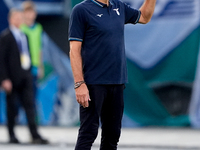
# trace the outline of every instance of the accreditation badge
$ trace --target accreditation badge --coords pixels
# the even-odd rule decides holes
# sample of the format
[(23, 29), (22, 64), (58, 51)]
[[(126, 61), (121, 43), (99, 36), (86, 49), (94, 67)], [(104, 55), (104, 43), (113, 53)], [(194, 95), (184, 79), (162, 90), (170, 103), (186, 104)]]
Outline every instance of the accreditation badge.
[(30, 69), (31, 63), (30, 58), (28, 54), (21, 54), (20, 57), (21, 63), (21, 67), (25, 70), (26, 70)]

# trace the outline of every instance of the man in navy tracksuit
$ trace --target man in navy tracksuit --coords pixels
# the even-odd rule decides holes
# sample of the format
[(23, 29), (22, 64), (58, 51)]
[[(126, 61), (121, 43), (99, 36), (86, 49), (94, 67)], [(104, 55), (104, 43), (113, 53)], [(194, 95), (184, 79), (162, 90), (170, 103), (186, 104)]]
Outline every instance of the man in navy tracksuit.
[(153, 14), (156, 2), (156, 0), (145, 0), (145, 1), (139, 10), (134, 9), (119, 0), (86, 0), (75, 6), (71, 15), (69, 31), (70, 53), (71, 64), (74, 77), (76, 97), (78, 102), (80, 105), (80, 126), (78, 138), (75, 150), (90, 150), (93, 143), (97, 136), (99, 124), (99, 119), (100, 119), (102, 126), (101, 150), (116, 150), (121, 131), (121, 121), (122, 119), (124, 106), (123, 97), (124, 84), (127, 83), (127, 75), (125, 51), (124, 40), (124, 24), (132, 23), (133, 24), (140, 23), (145, 24), (149, 22)]

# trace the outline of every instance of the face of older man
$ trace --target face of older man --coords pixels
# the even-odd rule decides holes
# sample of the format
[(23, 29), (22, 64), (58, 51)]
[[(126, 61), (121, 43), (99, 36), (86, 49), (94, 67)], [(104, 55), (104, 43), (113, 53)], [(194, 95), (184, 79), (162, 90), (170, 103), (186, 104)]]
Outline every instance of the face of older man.
[(22, 23), (23, 25), (24, 20), (23, 13), (19, 11), (16, 11), (12, 13), (9, 20), (10, 25), (12, 25), (16, 27), (17, 28), (19, 28)]

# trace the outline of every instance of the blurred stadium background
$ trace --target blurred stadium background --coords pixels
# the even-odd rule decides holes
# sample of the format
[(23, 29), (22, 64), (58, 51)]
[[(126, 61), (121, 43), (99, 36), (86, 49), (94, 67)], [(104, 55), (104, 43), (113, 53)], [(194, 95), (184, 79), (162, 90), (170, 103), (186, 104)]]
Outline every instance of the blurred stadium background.
[[(199, 57), (200, 43), (200, 0), (157, 0), (157, 4), (155, 12), (151, 22), (146, 25), (126, 25), (125, 30), (125, 38), (128, 70), (129, 82), (126, 86), (124, 98), (125, 98), (125, 109), (123, 121), (123, 127), (165, 126), (191, 127), (200, 128), (200, 61)], [(68, 54), (69, 50), (68, 35), (68, 25), (70, 13), (73, 6), (82, 0), (34, 0), (38, 13), (37, 21), (42, 24), (44, 29), (43, 40), (43, 52), (45, 68), (45, 77), (39, 83), (39, 92), (37, 98), (39, 124), (45, 126), (64, 126), (73, 127), (79, 125), (78, 116), (78, 105), (76, 101), (73, 86), (73, 79)], [(9, 8), (14, 7), (20, 8), (23, 0), (0, 0), (0, 32), (8, 26), (7, 20), (7, 16)], [(2, 90), (0, 97), (0, 125), (6, 124), (5, 111), (5, 95)], [(144, 0), (123, 0), (127, 3), (135, 8), (139, 8)], [(25, 124), (26, 122), (23, 111), (20, 111), (19, 120), (19, 124)]]

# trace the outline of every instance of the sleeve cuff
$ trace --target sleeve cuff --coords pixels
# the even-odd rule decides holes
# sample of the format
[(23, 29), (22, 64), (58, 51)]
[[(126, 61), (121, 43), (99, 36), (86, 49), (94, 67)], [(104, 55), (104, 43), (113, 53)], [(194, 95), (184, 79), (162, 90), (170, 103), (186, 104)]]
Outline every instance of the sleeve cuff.
[(138, 11), (138, 17), (134, 24), (137, 24), (139, 21), (141, 15), (141, 11)]
[(83, 40), (84, 39), (70, 37), (69, 40), (70, 41), (78, 41), (82, 42)]

